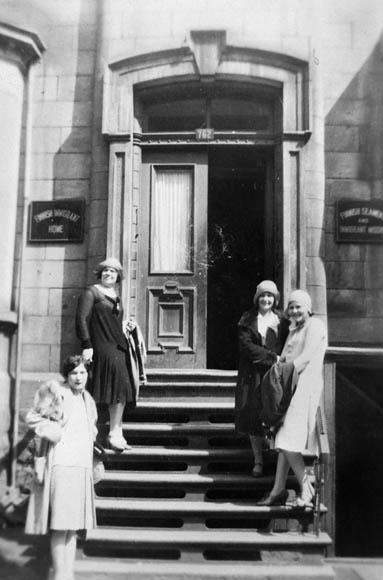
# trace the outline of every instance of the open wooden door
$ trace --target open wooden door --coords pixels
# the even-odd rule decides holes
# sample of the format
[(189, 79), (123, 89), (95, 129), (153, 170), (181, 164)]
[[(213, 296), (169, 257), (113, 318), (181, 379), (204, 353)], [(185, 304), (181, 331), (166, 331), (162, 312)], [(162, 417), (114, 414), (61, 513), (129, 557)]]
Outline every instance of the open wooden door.
[(207, 179), (208, 175), (207, 154), (202, 152), (169, 151), (165, 152), (143, 151), (142, 176), (140, 191), (139, 239), (138, 321), (144, 331), (148, 353), (147, 368), (206, 368), (207, 264)]

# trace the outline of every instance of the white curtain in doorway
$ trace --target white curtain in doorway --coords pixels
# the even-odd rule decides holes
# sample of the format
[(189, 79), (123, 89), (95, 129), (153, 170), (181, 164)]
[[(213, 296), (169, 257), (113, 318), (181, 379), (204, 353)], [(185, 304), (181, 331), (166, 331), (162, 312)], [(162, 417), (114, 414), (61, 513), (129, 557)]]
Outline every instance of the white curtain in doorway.
[(192, 168), (164, 168), (154, 167), (153, 172), (151, 214), (151, 273), (173, 273), (190, 272), (191, 268), (192, 205), (193, 191), (193, 177)]

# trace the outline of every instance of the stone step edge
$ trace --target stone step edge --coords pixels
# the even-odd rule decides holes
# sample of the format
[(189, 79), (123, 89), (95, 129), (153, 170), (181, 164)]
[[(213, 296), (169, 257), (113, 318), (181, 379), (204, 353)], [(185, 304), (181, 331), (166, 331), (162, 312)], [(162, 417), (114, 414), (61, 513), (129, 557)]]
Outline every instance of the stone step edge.
[(161, 388), (165, 389), (167, 388), (171, 389), (173, 388), (177, 389), (191, 388), (206, 389), (210, 388), (218, 390), (221, 389), (230, 389), (236, 387), (236, 380), (224, 380), (220, 381), (214, 380), (206, 380), (206, 377), (202, 380), (192, 380), (188, 379), (182, 380), (169, 380), (155, 379), (151, 378), (147, 383), (141, 385), (140, 389)]
[[(184, 472), (154, 472), (106, 470), (103, 478), (99, 484), (114, 483), (135, 483), (143, 487), (149, 484), (175, 485), (195, 485), (199, 486), (208, 485), (249, 485), (257, 489), (263, 489), (268, 486), (271, 488), (275, 476), (263, 476), (256, 479), (249, 474), (220, 474), (222, 473), (202, 475)], [(295, 488), (297, 484), (294, 476), (289, 476), (287, 480), (287, 487)]]
[[(175, 447), (171, 448), (160, 446), (156, 447), (152, 446), (145, 446), (134, 445), (131, 449), (118, 453), (110, 449), (105, 449), (108, 458), (119, 460), (122, 456), (124, 460), (131, 457), (136, 458), (141, 456), (146, 458), (151, 457), (162, 458), (167, 459), (172, 457), (188, 459), (197, 458), (224, 458), (222, 459), (234, 457), (240, 459), (252, 459), (252, 452), (250, 448), (213, 448), (206, 449)], [(316, 456), (306, 450), (303, 454), (305, 460), (313, 460)], [(264, 458), (266, 459), (275, 453), (275, 451), (264, 449)]]
[(176, 411), (184, 410), (187, 411), (234, 411), (234, 400), (218, 401), (199, 401), (188, 400), (183, 402), (181, 401), (166, 401), (160, 400), (156, 401), (150, 400), (138, 400), (137, 405), (135, 409), (141, 410), (159, 411), (157, 410)]
[(182, 369), (166, 368), (154, 367), (156, 368), (147, 368), (146, 373), (147, 377), (158, 376), (158, 375), (171, 377), (178, 376), (186, 377), (191, 376), (199, 376), (204, 377), (208, 376), (221, 378), (230, 377), (236, 377), (238, 372), (237, 370), (206, 369), (202, 368), (186, 368)]
[[(253, 455), (251, 449), (235, 448), (216, 448), (204, 449), (192, 448), (194, 449), (180, 447), (168, 448), (160, 446), (156, 447), (140, 446), (134, 446), (132, 449), (126, 450), (121, 453), (117, 453), (110, 449), (104, 449), (109, 459), (114, 459), (119, 460), (121, 456), (125, 459), (132, 457), (134, 460), (138, 457), (149, 458), (162, 458), (166, 459), (173, 458), (191, 459), (195, 458), (200, 459), (220, 458), (225, 459), (225, 458), (252, 459)], [(265, 451), (267, 456), (268, 451)]]
[[(135, 514), (140, 513), (147, 515), (167, 513), (184, 515), (197, 514), (220, 515), (266, 515), (271, 518), (275, 514), (282, 514), (291, 517), (293, 513), (299, 515), (312, 513), (312, 508), (299, 509), (292, 506), (258, 506), (253, 502), (237, 502), (190, 501), (182, 499), (176, 500), (160, 500), (156, 498), (151, 500), (97, 497), (95, 501), (96, 509), (101, 511), (106, 510), (111, 512), (116, 511), (128, 511)], [(322, 514), (327, 512), (326, 507), (322, 504), (320, 510)]]
[(207, 421), (203, 421), (199, 422), (175, 423), (169, 422), (165, 423), (145, 422), (125, 422), (121, 425), (124, 431), (153, 432), (163, 432), (163, 433), (188, 431), (193, 432), (198, 432), (205, 431), (209, 433), (213, 431), (223, 431), (231, 432), (235, 431), (235, 427), (233, 423), (211, 423)]
[(114, 527), (100, 526), (98, 528), (88, 531), (86, 543), (129, 543), (130, 547), (146, 545), (147, 546), (169, 545), (174, 546), (206, 546), (233, 547), (237, 549), (241, 547), (266, 547), (270, 549), (279, 549), (283, 546), (293, 547), (325, 547), (331, 545), (332, 541), (326, 532), (321, 532), (317, 535), (310, 533), (282, 532), (269, 532), (261, 533), (256, 531), (220, 530), (200, 530), (196, 531), (192, 530), (145, 529), (128, 529)]
[(329, 580), (336, 577), (332, 567), (324, 563), (308, 565), (307, 564), (285, 563), (272, 564), (258, 563), (245, 564), (238, 562), (228, 562), (224, 564), (209, 563), (193, 563), (185, 562), (181, 563), (169, 562), (144, 562), (114, 561), (109, 559), (95, 558), (88, 558), (75, 561), (75, 573), (94, 573), (97, 579), (97, 573), (110, 575), (115, 574), (125, 575), (121, 577), (132, 579), (143, 576), (153, 579), (158, 578), (170, 578), (174, 577), (184, 580), (191, 578), (198, 580), (213, 580), (226, 579), (251, 580), (255, 578), (295, 580), (302, 579)]

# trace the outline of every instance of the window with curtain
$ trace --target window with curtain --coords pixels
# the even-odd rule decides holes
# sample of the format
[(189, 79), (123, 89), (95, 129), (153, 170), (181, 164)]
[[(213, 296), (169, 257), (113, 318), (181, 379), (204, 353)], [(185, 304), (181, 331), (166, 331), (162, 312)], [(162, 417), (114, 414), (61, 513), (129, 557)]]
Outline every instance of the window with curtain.
[(193, 167), (164, 167), (154, 166), (152, 172), (151, 205), (150, 269), (152, 274), (159, 273), (191, 273), (192, 255), (191, 257), (193, 222)]

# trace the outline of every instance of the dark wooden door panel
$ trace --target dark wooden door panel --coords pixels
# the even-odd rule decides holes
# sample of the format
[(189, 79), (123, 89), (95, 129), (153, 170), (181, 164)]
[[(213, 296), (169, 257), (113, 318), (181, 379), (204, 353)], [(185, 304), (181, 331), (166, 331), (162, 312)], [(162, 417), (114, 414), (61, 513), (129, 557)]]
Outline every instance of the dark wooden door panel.
[(139, 221), (140, 234), (139, 243), (139, 323), (144, 330), (148, 352), (147, 367), (171, 368), (204, 368), (206, 364), (206, 303), (207, 281), (207, 155), (202, 152), (143, 152)]

